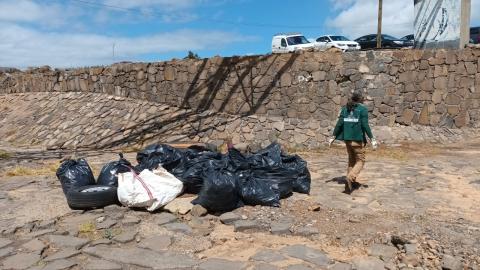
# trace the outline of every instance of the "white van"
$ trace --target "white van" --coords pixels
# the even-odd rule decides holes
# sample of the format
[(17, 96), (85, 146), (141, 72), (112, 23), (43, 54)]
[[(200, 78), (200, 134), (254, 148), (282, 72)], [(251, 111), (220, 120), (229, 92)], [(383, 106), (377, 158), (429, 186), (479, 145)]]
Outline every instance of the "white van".
[(298, 33), (290, 33), (288, 34), (277, 34), (273, 36), (272, 41), (272, 53), (283, 53), (294, 52), (298, 50), (302, 50), (312, 48), (314, 48), (315, 44), (308, 41), (302, 34)]

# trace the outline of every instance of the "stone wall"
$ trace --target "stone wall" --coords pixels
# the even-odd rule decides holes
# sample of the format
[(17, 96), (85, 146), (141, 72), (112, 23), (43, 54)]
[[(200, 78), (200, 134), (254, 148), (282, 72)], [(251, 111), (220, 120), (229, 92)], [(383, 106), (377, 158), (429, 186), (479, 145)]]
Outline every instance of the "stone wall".
[[(321, 120), (311, 119), (284, 118), (276, 116), (241, 116), (209, 111), (198, 112), (157, 103), (97, 93), (72, 92), (66, 93), (61, 92), (51, 93), (42, 92), (0, 95), (0, 149), (3, 143), (18, 147), (26, 147), (31, 151), (35, 149), (122, 149), (134, 147), (141, 147), (154, 142), (199, 142), (210, 143), (218, 146), (228, 140), (232, 140), (236, 147), (243, 149), (248, 145), (256, 149), (263, 147), (275, 141), (290, 149), (314, 149), (325, 146), (328, 137), (331, 133), (333, 125), (321, 126)], [(453, 129), (416, 125), (394, 127), (374, 126), (373, 131), (382, 143), (395, 143), (404, 141), (448, 143), (478, 136), (478, 129), (469, 128)]]
[(348, 94), (354, 89), (366, 91), (370, 100), (366, 103), (370, 110), (373, 125), (382, 126), (409, 125), (415, 124), (448, 127), (480, 127), (480, 48), (468, 48), (460, 51), (399, 50), (393, 51), (331, 52), (307, 52), (292, 54), (223, 58), (217, 57), (201, 60), (187, 60), (151, 63), (123, 63), (110, 66), (67, 70), (52, 70), (47, 67), (20, 72), (0, 75), (0, 93), (39, 92), (49, 91), (102, 93), (166, 104), (199, 112), (208, 111), (220, 112), (238, 116), (259, 116), (278, 117), (282, 119), (317, 120), (320, 126), (329, 126), (335, 119), (341, 106), (346, 103)]

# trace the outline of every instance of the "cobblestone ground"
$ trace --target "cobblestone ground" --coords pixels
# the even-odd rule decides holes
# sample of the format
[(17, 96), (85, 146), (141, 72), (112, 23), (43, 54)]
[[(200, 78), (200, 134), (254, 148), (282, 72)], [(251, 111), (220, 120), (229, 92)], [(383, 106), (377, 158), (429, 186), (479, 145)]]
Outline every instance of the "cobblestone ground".
[[(0, 269), (297, 269), (355, 269), (364, 270), (387, 269), (480, 269), (480, 140), (460, 145), (439, 146), (423, 145), (404, 145), (369, 153), (366, 167), (359, 180), (365, 185), (351, 195), (343, 194), (346, 155), (341, 145), (320, 153), (299, 153), (308, 161), (312, 177), (312, 190), (309, 196), (296, 194), (282, 201), (281, 208), (257, 207), (245, 207), (220, 215), (205, 214), (200, 208), (190, 206), (191, 195), (184, 195), (174, 201), (167, 211), (152, 213), (115, 206), (89, 211), (73, 211), (68, 208), (54, 171), (58, 165), (59, 158), (36, 159), (42, 154), (4, 154), (0, 162)], [(105, 162), (117, 159), (114, 153), (89, 153), (88, 160), (97, 173)], [(133, 161), (135, 154), (126, 154)]]

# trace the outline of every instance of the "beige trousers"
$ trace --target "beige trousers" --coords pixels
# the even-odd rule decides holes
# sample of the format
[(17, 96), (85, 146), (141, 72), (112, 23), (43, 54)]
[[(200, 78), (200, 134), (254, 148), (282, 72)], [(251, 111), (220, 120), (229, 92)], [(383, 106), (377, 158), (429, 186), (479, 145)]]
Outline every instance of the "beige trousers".
[(348, 154), (348, 160), (347, 179), (352, 182), (356, 182), (357, 178), (364, 166), (365, 162), (365, 148), (363, 142), (351, 141), (345, 141)]

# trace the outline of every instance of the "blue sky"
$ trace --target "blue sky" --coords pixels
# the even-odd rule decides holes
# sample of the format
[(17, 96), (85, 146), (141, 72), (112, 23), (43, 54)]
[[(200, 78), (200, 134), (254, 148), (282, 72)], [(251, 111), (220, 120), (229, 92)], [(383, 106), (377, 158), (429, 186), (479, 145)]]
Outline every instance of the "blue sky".
[[(13, 66), (23, 68), (30, 66), (50, 65), (54, 67), (68, 67), (98, 65), (103, 65), (121, 61), (160, 61), (175, 58), (183, 58), (190, 49), (202, 57), (259, 54), (269, 53), (272, 34), (279, 32), (302, 32), (308, 38), (314, 38), (327, 33), (343, 34), (353, 39), (375, 31), (377, 0), (226, 0), (0, 0), (0, 66)], [(413, 0), (384, 0), (384, 28), (386, 33), (400, 37), (413, 32)], [(480, 10), (480, 0), (472, 0), (472, 24), (480, 22), (480, 18), (474, 10)]]

